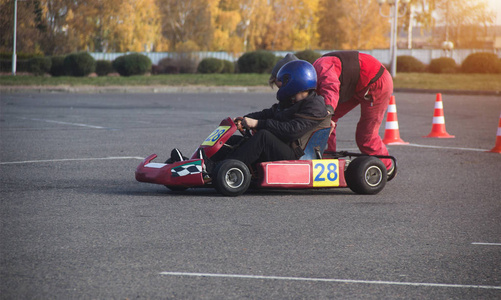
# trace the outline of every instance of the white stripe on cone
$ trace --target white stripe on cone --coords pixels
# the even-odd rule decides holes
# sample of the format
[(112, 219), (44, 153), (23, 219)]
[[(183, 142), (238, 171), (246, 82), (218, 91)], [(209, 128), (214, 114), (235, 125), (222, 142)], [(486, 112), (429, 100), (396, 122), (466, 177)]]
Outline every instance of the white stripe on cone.
[(441, 116), (437, 117), (433, 117), (433, 124), (445, 124), (445, 120), (444, 116)]
[(385, 127), (385, 129), (389, 129), (394, 130), (399, 129), (399, 126), (397, 121), (387, 121)]
[(390, 113), (395, 113), (397, 112), (396, 105), (394, 104), (392, 104), (388, 106), (388, 108), (387, 112)]

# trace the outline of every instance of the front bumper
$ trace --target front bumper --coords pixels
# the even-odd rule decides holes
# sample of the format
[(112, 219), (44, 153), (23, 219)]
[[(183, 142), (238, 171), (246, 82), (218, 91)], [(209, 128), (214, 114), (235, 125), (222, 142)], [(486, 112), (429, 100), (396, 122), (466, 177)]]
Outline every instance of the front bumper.
[(158, 184), (175, 187), (175, 186), (182, 187), (195, 187), (204, 185), (204, 181), (202, 172), (203, 166), (203, 159), (193, 159), (177, 162), (170, 164), (151, 162), (158, 156), (155, 154), (151, 154), (140, 163), (135, 172), (135, 177), (137, 181)]

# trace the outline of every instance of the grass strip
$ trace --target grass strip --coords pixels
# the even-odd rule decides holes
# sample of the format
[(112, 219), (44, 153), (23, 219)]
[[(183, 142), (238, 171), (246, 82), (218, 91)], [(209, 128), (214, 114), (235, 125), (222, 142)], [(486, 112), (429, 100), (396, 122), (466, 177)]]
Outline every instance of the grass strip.
[[(98, 86), (102, 87), (111, 86), (188, 86), (192, 85), (211, 86), (265, 86), (269, 76), (268, 74), (168, 74), (166, 75), (140, 76), (121, 77), (117, 76), (95, 77), (51, 77), (24, 75), (19, 75), (15, 76), (9, 75), (0, 76), (0, 86)], [(442, 74), (420, 73), (399, 73), (394, 80), (394, 88), (400, 88), (442, 90), (487, 91), (501, 91), (501, 74)]]

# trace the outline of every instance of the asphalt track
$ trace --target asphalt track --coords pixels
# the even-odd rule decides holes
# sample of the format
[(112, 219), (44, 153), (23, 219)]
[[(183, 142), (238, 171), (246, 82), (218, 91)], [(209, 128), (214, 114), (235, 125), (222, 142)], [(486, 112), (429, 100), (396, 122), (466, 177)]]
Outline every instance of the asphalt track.
[[(501, 108), (501, 96), (443, 95), (447, 133), (457, 136), (451, 140), (422, 138), (431, 131), (435, 94), (395, 93), (401, 137), (411, 145), (388, 147), (399, 162), (399, 174), (380, 194), (372, 196), (357, 195), (346, 189), (290, 191), (253, 191), (236, 198), (221, 197), (211, 189), (198, 189), (176, 194), (161, 186), (136, 182), (133, 173), (141, 158), (156, 152), (161, 160), (166, 159), (172, 148), (177, 146), (188, 156), (224, 117), (236, 116), (268, 106), (274, 101), (271, 93), (88, 94), (56, 93), (2, 93), (0, 105), (0, 299), (500, 299), (501, 293), (501, 155), (484, 151), (494, 147)], [(357, 109), (340, 120), (338, 131), (339, 149), (355, 150), (354, 131), (359, 114)]]

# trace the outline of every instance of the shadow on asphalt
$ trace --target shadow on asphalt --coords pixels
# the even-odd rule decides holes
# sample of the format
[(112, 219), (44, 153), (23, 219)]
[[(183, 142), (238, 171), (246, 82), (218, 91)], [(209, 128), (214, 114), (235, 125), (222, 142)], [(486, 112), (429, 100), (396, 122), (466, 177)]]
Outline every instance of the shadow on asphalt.
[[(155, 197), (159, 196), (174, 197), (221, 197), (232, 198), (221, 195), (214, 189), (210, 188), (190, 188), (184, 191), (173, 191), (168, 189), (167, 187), (163, 188), (158, 185), (151, 187), (142, 187), (140, 188), (131, 186), (126, 188), (114, 188), (94, 190), (93, 193), (118, 195), (141, 196), (150, 196)], [(242, 196), (249, 197), (276, 196), (305, 196), (346, 195), (356, 195), (351, 190), (343, 188), (344, 189), (303, 189), (299, 190), (291, 189), (284, 190), (272, 189), (250, 189)]]

